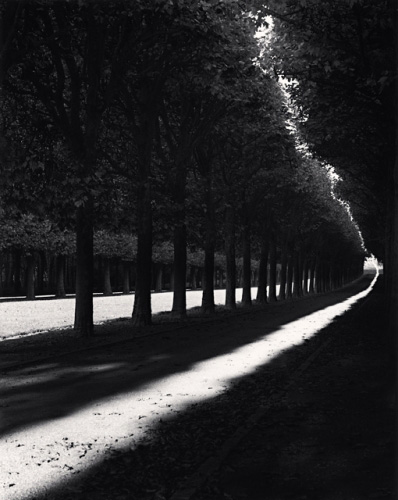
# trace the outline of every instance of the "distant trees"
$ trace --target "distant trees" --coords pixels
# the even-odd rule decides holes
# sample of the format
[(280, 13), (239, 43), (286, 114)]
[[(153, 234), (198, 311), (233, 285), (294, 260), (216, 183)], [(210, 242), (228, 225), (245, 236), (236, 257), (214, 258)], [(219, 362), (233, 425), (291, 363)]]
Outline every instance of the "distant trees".
[(61, 231), (48, 220), (40, 218), (31, 214), (15, 214), (11, 216), (4, 213), (0, 217), (0, 227), (1, 235), (0, 248), (3, 258), (1, 269), (1, 287), (16, 295), (21, 295), (23, 291), (28, 299), (34, 299), (36, 289), (44, 292), (44, 281), (49, 281), (50, 269), (52, 265), (53, 284), (56, 288), (56, 293), (59, 297), (65, 294), (64, 277), (63, 273), (64, 267), (60, 263), (65, 255), (72, 255), (75, 251), (75, 239), (73, 234), (67, 231)]

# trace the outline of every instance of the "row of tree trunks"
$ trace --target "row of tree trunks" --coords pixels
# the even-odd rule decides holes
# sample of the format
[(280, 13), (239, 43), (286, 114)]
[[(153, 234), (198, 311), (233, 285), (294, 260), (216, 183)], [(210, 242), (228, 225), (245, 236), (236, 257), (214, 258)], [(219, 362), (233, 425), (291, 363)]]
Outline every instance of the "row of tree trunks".
[[(34, 299), (36, 294), (55, 293), (56, 296), (65, 296), (65, 281), (67, 278), (65, 275), (66, 257), (62, 255), (59, 256), (47, 255), (43, 252), (31, 252), (23, 256), (21, 250), (14, 250), (14, 251), (2, 254), (2, 271), (0, 288), (2, 294), (9, 295), (19, 296), (23, 294), (31, 300)], [(73, 271), (73, 279), (67, 281), (68, 287), (74, 290), (75, 283), (74, 281), (75, 268), (72, 263)], [(68, 258), (70, 262), (75, 259)], [(62, 265), (58, 264), (62, 259)]]
[[(246, 288), (258, 285), (256, 302), (261, 303), (260, 297), (264, 295), (267, 302), (267, 295), (272, 296), (272, 290), (280, 283), (278, 300), (284, 300), (291, 290), (291, 296), (300, 294), (295, 292), (295, 286), (288, 277), (288, 254), (286, 244), (282, 247), (280, 257), (281, 264), (277, 263), (274, 257), (268, 258), (277, 251), (270, 249), (266, 237), (258, 273), (254, 271), (246, 264), (246, 271), (240, 270), (241, 276), (245, 274)], [(56, 257), (50, 255), (46, 255), (46, 280), (42, 278), (43, 284), (43, 291), (39, 289), (40, 275), (43, 271), (44, 265), (40, 265), (42, 257), (41, 253), (36, 253), (34, 259), (30, 258), (30, 268), (34, 268), (34, 277), (30, 282), (34, 281), (35, 294), (54, 294), (58, 297), (64, 297), (66, 285), (70, 293), (74, 293), (74, 283), (75, 267), (74, 260), (71, 256), (60, 255)], [(114, 290), (121, 291), (126, 294), (130, 293), (130, 279), (132, 272), (132, 263), (127, 261), (117, 262), (107, 257), (96, 257), (97, 289), (106, 295), (111, 295)], [(333, 261), (328, 264), (324, 262), (323, 269), (319, 266), (317, 288), (319, 292), (340, 287), (345, 284), (352, 273), (349, 269), (345, 268), (337, 261)], [(296, 272), (296, 289), (301, 288), (303, 295), (315, 292), (315, 271), (317, 262), (316, 258), (310, 258), (303, 254), (300, 258), (303, 263), (302, 270), (294, 271), (294, 264), (290, 269), (290, 274)], [(151, 291), (160, 292), (164, 290), (173, 290), (174, 281), (173, 274), (173, 266), (155, 262), (152, 266), (152, 278)], [(184, 281), (187, 289), (195, 290), (204, 286), (206, 266), (191, 265)], [(212, 285), (210, 295), (214, 302), (214, 289), (224, 287), (225, 274), (223, 268), (216, 268), (214, 264), (214, 244), (208, 253), (213, 262), (213, 270), (207, 278)], [(23, 256), (22, 274), (24, 284), (22, 291), (27, 297), (28, 258)], [(13, 261), (12, 255), (3, 255), (3, 263)], [(13, 282), (8, 284), (8, 290), (12, 290)], [(246, 255), (246, 262), (249, 261), (250, 250)], [(13, 277), (13, 269), (7, 273)], [(294, 254), (293, 262), (298, 256)], [(3, 268), (3, 275), (7, 274)], [(263, 272), (267, 267), (267, 273)], [(239, 282), (238, 277), (236, 287)]]
[[(174, 291), (174, 266), (169, 264), (156, 263), (152, 265), (152, 281), (151, 290), (155, 292), (170, 291)], [(186, 290), (191, 290), (206, 289), (205, 284), (205, 270), (210, 268), (206, 263), (206, 252), (203, 266), (190, 264), (186, 274), (185, 281)], [(208, 274), (208, 279), (212, 286), (210, 292), (214, 296), (214, 290), (219, 289), (225, 289), (226, 275), (224, 268), (215, 266), (215, 253), (213, 247), (208, 254), (213, 263), (212, 267), (213, 271)], [(250, 282), (250, 287), (258, 285), (258, 274), (256, 270), (252, 270), (247, 275)], [(243, 276), (243, 268), (238, 272)], [(240, 281), (237, 276), (237, 281), (236, 286), (238, 286)], [(243, 282), (243, 277), (241, 281)]]
[[(42, 252), (27, 254), (21, 259), (19, 251), (17, 275), (25, 285), (19, 284), (19, 295), (24, 295), (30, 299), (34, 299), (36, 295), (53, 294), (59, 298), (65, 297), (67, 288), (70, 294), (75, 292), (76, 263), (73, 256), (60, 255), (54, 256), (50, 254), (44, 256)], [(97, 280), (98, 290), (107, 295), (112, 295), (113, 286), (126, 294), (130, 293), (130, 286), (131, 262), (123, 261), (120, 277), (119, 261), (115, 264), (110, 258), (97, 256), (96, 272), (103, 278)], [(8, 255), (3, 254), (4, 273), (5, 279), (1, 283), (1, 291), (7, 295), (15, 294), (15, 265), (14, 251)]]
[[(276, 298), (277, 274), (279, 276), (280, 287), (278, 301), (316, 292), (321, 293), (338, 288), (355, 278), (362, 272), (362, 260), (348, 267), (338, 261), (323, 260), (321, 256), (310, 258), (296, 252), (288, 253), (286, 243), (281, 250), (279, 274), (277, 266), (275, 238), (265, 233), (263, 240), (258, 277), (257, 303), (274, 302)], [(217, 285), (222, 289), (224, 273), (223, 269), (216, 269), (214, 264), (215, 244), (215, 228), (213, 227), (208, 241), (209, 245), (205, 254), (205, 267), (191, 265), (189, 274), (184, 279), (184, 284), (193, 290), (203, 286), (202, 309), (206, 314), (214, 313), (214, 291)], [(57, 297), (65, 297), (65, 280), (68, 274), (75, 273), (72, 259), (63, 255), (55, 257), (47, 256), (48, 267), (47, 272), (52, 281), (51, 287)], [(37, 277), (44, 267), (38, 265), (42, 256), (32, 254), (24, 257), (23, 271), (25, 296), (31, 300), (35, 298)], [(248, 307), (251, 303), (251, 295), (247, 292), (256, 284), (255, 275), (251, 270), (250, 233), (246, 230), (242, 235), (242, 248), (246, 250), (242, 271), (244, 286), (241, 302)], [(153, 281), (151, 289), (159, 292), (173, 287), (173, 267), (160, 263), (153, 264)], [(111, 274), (111, 259), (103, 257), (98, 260), (97, 270), (102, 274), (102, 292), (106, 295), (112, 295), (111, 277), (119, 275), (120, 265), (114, 266)], [(122, 291), (126, 294), (130, 293), (131, 262), (122, 262)], [(210, 309), (205, 305), (208, 298), (210, 299)], [(245, 299), (245, 290), (250, 302)], [(46, 286), (47, 293), (51, 293), (48, 289), (48, 282)], [(4, 260), (12, 261), (9, 256)], [(206, 287), (206, 279), (210, 286)], [(290, 256), (290, 265), (287, 264)], [(210, 224), (214, 226), (214, 220)], [(206, 260), (206, 255), (210, 262)]]

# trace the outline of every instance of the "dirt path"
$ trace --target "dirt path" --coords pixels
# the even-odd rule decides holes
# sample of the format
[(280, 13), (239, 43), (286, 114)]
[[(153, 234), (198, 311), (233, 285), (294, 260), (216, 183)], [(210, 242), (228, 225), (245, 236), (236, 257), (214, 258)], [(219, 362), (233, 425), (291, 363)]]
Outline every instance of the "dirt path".
[(277, 398), (247, 435), (232, 449), (217, 471), (209, 477), (199, 493), (193, 495), (192, 500), (205, 500), (226, 498), (230, 500), (317, 500), (345, 500), (394, 499), (394, 447), (395, 417), (394, 370), (389, 356), (386, 329), (384, 297), (377, 289), (357, 313), (355, 309), (329, 329), (334, 338), (299, 378)]
[[(232, 404), (235, 384), (244, 379), (247, 387), (253, 387), (248, 380), (267, 367), (274, 390), (286, 377), (286, 367), (293, 368), (321, 341), (315, 333), (334, 315), (342, 312), (340, 303), (368, 287), (369, 278), (347, 289), (326, 295), (283, 304), (249, 315), (225, 318), (205, 325), (195, 324), (175, 332), (164, 333), (91, 352), (87, 351), (7, 373), (2, 382), (2, 446), (0, 462), (3, 498), (9, 500), (20, 498), (61, 498), (60, 485), (64, 494), (85, 498), (130, 498), (133, 490), (139, 499), (168, 497), (183, 478), (191, 473), (219, 443), (244, 421), (256, 405), (256, 401), (247, 401), (241, 409), (242, 397), (236, 399), (234, 410), (226, 409), (225, 403)], [(111, 494), (104, 485), (104, 473), (95, 473), (110, 465), (115, 483), (107, 483), (110, 488), (117, 486), (117, 495)], [(134, 471), (135, 485), (122, 486), (126, 479), (126, 467)], [(144, 468), (134, 463), (142, 454), (143, 449), (150, 459)], [(171, 460), (173, 453), (184, 454), (184, 467), (179, 459)], [(159, 450), (159, 439), (165, 443), (167, 458)], [(224, 421), (222, 428), (217, 423), (217, 417)], [(152, 463), (153, 478), (147, 475)], [(177, 424), (181, 419), (187, 419), (184, 425)], [(229, 415), (231, 422), (225, 422), (225, 415)], [(185, 430), (176, 434), (176, 427)], [(84, 487), (91, 483), (89, 492)], [(171, 435), (176, 442), (170, 444)]]

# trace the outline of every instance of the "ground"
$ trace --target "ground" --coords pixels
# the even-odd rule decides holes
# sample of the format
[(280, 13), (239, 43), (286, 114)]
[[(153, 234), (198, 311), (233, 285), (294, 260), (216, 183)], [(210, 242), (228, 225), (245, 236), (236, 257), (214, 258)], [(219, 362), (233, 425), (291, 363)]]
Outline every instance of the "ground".
[[(350, 298), (369, 287), (370, 277), (338, 292), (267, 306), (265, 310), (241, 311), (236, 315), (223, 313), (215, 319), (204, 322), (195, 318), (184, 324), (163, 322), (147, 330), (136, 331), (134, 340), (127, 319), (101, 326), (95, 339), (80, 344), (71, 331), (18, 338), (2, 343), (2, 463), (0, 467), (3, 499), (167, 499), (323, 499), (392, 498), (393, 432), (394, 403), (391, 362), (388, 353), (383, 297), (380, 283), (365, 297), (360, 297), (350, 310), (327, 325), (328, 321), (348, 307)], [(29, 357), (43, 360), (17, 367), (20, 362), (29, 362)], [(60, 351), (81, 351), (59, 357)]]

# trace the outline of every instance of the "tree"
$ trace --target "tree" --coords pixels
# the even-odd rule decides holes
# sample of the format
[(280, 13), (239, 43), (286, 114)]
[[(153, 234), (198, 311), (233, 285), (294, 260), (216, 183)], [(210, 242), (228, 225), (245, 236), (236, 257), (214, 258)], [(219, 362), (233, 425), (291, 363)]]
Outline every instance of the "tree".
[[(301, 128), (303, 135), (314, 153), (333, 165), (341, 177), (350, 181), (341, 185), (341, 190), (350, 202), (354, 216), (361, 226), (367, 248), (384, 261), (393, 317), (398, 309), (397, 279), (398, 251), (393, 239), (397, 222), (393, 207), (397, 205), (396, 183), (394, 179), (396, 151), (396, 107), (397, 103), (396, 74), (396, 33), (397, 23), (395, 2), (384, 0), (379, 2), (347, 0), (340, 2), (304, 0), (298, 4), (288, 0), (280, 2), (269, 1), (265, 3), (263, 12), (272, 15), (274, 20), (273, 56), (277, 72), (290, 80), (290, 93), (302, 117)], [(398, 330), (397, 318), (391, 317), (391, 331)], [(385, 226), (381, 232), (379, 226)]]
[(106, 230), (98, 230), (94, 232), (94, 255), (102, 256), (103, 272), (103, 291), (104, 295), (112, 295), (111, 272), (111, 261), (113, 258), (117, 258), (125, 262), (136, 260), (136, 253), (137, 247), (136, 238), (129, 234), (121, 232), (113, 232)]
[[(2, 211), (0, 218), (0, 226), (2, 237), (0, 244), (0, 251), (12, 250), (18, 259), (17, 270), (15, 278), (15, 293), (20, 294), (20, 260), (22, 256), (25, 261), (25, 288), (27, 298), (33, 300), (35, 297), (35, 272), (39, 254), (42, 252), (49, 252), (58, 257), (61, 262), (62, 257), (75, 251), (75, 239), (69, 231), (62, 231), (47, 218), (41, 218), (33, 214), (17, 213), (7, 213), (7, 211)], [(63, 268), (58, 267), (58, 285), (57, 296), (65, 295), (63, 280)]]
[(98, 157), (97, 143), (102, 124), (103, 114), (112, 101), (122, 69), (124, 52), (128, 40), (130, 27), (129, 17), (122, 3), (94, 5), (90, 3), (52, 3), (31, 2), (23, 5), (15, 29), (15, 35), (10, 43), (17, 57), (6, 65), (7, 72), (4, 85), (6, 90), (10, 89), (21, 97), (26, 96), (39, 108), (41, 113), (60, 134), (71, 157), (72, 163), (68, 177), (74, 180), (76, 188), (75, 192), (77, 265), (75, 327), (85, 336), (93, 334), (92, 300), (93, 278), (93, 230), (96, 199), (96, 172)]

